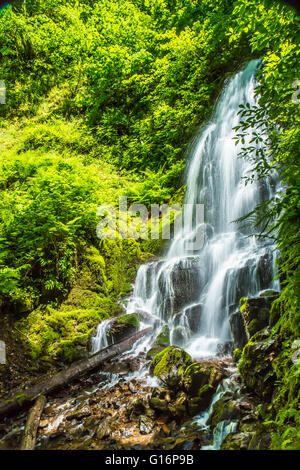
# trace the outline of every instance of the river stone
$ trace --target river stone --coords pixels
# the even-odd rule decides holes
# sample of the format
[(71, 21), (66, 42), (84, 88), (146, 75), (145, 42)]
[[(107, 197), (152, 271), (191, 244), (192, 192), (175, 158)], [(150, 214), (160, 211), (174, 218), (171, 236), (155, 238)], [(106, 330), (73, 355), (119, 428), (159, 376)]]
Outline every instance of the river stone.
[(187, 353), (181, 348), (176, 346), (170, 346), (159, 353), (154, 357), (150, 365), (150, 373), (158, 378), (165, 384), (170, 388), (174, 387), (178, 387), (183, 375), (186, 368), (193, 362), (191, 356)]
[(96, 435), (99, 440), (104, 439), (102, 438), (107, 437), (109, 436), (111, 431), (110, 428), (111, 418), (106, 418), (101, 421), (96, 432)]
[(150, 434), (154, 426), (154, 424), (151, 418), (145, 415), (141, 415), (139, 419), (139, 429), (141, 434)]

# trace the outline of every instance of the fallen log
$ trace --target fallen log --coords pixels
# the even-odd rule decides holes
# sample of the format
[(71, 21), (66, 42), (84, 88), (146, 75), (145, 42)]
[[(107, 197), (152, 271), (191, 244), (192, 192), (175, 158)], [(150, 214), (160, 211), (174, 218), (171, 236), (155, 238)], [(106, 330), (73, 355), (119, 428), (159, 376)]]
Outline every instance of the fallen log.
[(153, 327), (149, 327), (115, 344), (108, 346), (86, 359), (76, 362), (69, 367), (59, 372), (52, 377), (48, 377), (27, 389), (15, 392), (12, 398), (4, 402), (0, 403), (0, 416), (9, 415), (19, 411), (22, 407), (30, 405), (39, 395), (46, 395), (67, 384), (73, 380), (98, 367), (100, 364), (117, 356), (132, 348), (132, 347), (136, 341), (151, 331)]
[(20, 450), (34, 450), (35, 446), (36, 438), (41, 415), (43, 411), (46, 402), (46, 398), (43, 394), (36, 399), (34, 406), (30, 410), (26, 424), (20, 447)]

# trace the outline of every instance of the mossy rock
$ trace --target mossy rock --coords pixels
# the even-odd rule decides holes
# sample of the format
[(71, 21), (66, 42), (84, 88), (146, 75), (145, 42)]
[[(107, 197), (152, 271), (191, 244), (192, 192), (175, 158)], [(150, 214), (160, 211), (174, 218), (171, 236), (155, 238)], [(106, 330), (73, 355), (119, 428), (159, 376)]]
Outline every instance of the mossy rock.
[(219, 422), (230, 420), (228, 421), (238, 420), (241, 415), (241, 411), (237, 404), (234, 400), (223, 397), (214, 403), (213, 407), (212, 412), (207, 422), (213, 430)]
[(150, 373), (158, 378), (165, 384), (170, 388), (174, 387), (178, 387), (182, 379), (184, 372), (188, 366), (192, 364), (192, 357), (181, 348), (174, 346), (170, 346), (159, 353), (154, 357), (151, 363), (150, 368)]
[(176, 401), (169, 405), (169, 410), (173, 416), (180, 419), (186, 415), (187, 413), (187, 406), (188, 398), (186, 394), (183, 391), (178, 394)]
[(244, 432), (240, 432), (238, 433), (231, 433), (226, 436), (221, 445), (221, 450), (248, 450), (249, 448), (250, 442), (252, 437), (254, 433)]
[(187, 367), (183, 374), (181, 384), (184, 389), (189, 396), (193, 397), (198, 396), (200, 390), (204, 385), (209, 385), (215, 390), (222, 379), (226, 376), (224, 370), (216, 364), (202, 363), (193, 363)]
[(108, 340), (110, 344), (119, 342), (126, 338), (135, 333), (139, 330), (139, 318), (137, 314), (127, 314), (119, 316), (115, 319), (110, 328), (107, 334)]
[(243, 304), (243, 308), (241, 308), (244, 318), (246, 324), (246, 328), (250, 338), (257, 332), (262, 329), (268, 326), (270, 322), (270, 316), (271, 300), (267, 297), (259, 297), (257, 298), (248, 298)]
[(199, 389), (198, 392), (197, 396), (189, 397), (187, 405), (188, 409), (188, 413), (192, 416), (193, 416), (201, 412), (206, 410), (209, 406), (213, 396), (215, 392), (215, 388), (208, 384), (206, 384)]
[[(262, 341), (250, 341), (244, 348), (238, 367), (240, 373), (243, 381), (249, 389), (264, 401), (270, 400), (273, 392), (276, 379), (276, 374), (273, 368), (273, 360), (277, 353), (277, 349), (276, 338), (272, 338), (274, 339)], [(255, 335), (258, 336), (263, 332), (259, 332)]]
[(151, 349), (147, 352), (147, 356), (146, 354), (147, 359), (151, 359), (157, 354), (170, 345), (170, 331), (168, 325), (164, 325), (161, 329), (155, 340), (152, 345)]

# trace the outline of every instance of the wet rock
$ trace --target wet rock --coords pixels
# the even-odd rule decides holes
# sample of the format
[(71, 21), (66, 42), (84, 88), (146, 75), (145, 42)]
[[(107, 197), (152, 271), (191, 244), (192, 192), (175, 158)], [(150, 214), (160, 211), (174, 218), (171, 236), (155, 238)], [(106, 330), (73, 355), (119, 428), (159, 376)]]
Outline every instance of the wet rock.
[(135, 416), (138, 416), (145, 412), (146, 406), (143, 400), (142, 399), (139, 399), (135, 400), (129, 408), (128, 407), (127, 413), (131, 418)]
[(181, 418), (187, 413), (187, 406), (188, 398), (185, 392), (181, 391), (178, 395), (174, 403), (170, 404), (169, 406), (169, 410), (174, 417)]
[(256, 298), (252, 298), (246, 299), (243, 309), (243, 314), (247, 330), (250, 338), (257, 332), (261, 330), (269, 325), (270, 317), (270, 309), (271, 303), (269, 299), (264, 297), (260, 297)]
[(191, 356), (187, 353), (180, 347), (170, 346), (162, 351), (154, 357), (151, 363), (150, 368), (150, 373), (158, 378), (170, 388), (178, 387), (186, 368), (193, 363)]
[(213, 396), (215, 392), (215, 388), (208, 384), (203, 386), (198, 390), (198, 392), (197, 396), (190, 397), (188, 400), (187, 406), (189, 415), (193, 416), (201, 412), (206, 410), (209, 406)]
[(272, 437), (272, 430), (271, 426), (270, 426), (262, 424), (258, 426), (256, 426), (255, 432), (252, 436), (249, 445), (249, 450), (266, 450), (270, 449), (271, 445)]
[(242, 358), (239, 364), (239, 370), (243, 381), (248, 388), (264, 401), (269, 401), (273, 393), (276, 376), (272, 363), (278, 352), (280, 346), (278, 337), (274, 336), (271, 340), (259, 341), (254, 341), (260, 338), (263, 332), (258, 332), (249, 343), (244, 347)]
[(185, 313), (187, 317), (190, 329), (192, 333), (196, 333), (198, 332), (198, 328), (200, 324), (201, 317), (203, 309), (203, 305), (200, 303), (190, 306), (185, 309)]
[(127, 315), (122, 315), (118, 317), (113, 321), (109, 330), (107, 334), (108, 342), (110, 344), (116, 343), (137, 332), (139, 328), (139, 316), (136, 314), (125, 314)]
[[(163, 271), (158, 280), (158, 284), (165, 318), (166, 318), (180, 311), (190, 303), (191, 299), (197, 298), (197, 297), (204, 282), (204, 270), (202, 269), (198, 258), (190, 257), (175, 263), (170, 273), (165, 274)], [(169, 281), (171, 281), (172, 287), (172, 293), (171, 297), (168, 297), (169, 291), (168, 287)]]
[(182, 376), (181, 384), (184, 389), (189, 396), (196, 396), (199, 394), (199, 390), (205, 385), (209, 385), (215, 390), (219, 384), (228, 374), (222, 366), (216, 362), (203, 361), (199, 363), (193, 363), (187, 367)]
[(170, 331), (168, 325), (164, 325), (161, 329), (155, 340), (152, 345), (151, 349), (147, 352), (146, 359), (151, 359), (157, 354), (170, 345)]
[(219, 422), (227, 420), (231, 421), (240, 419), (242, 412), (238, 402), (231, 399), (227, 399), (223, 397), (215, 402), (210, 416), (207, 422), (207, 424), (211, 426), (211, 430), (215, 428)]
[(228, 434), (224, 440), (223, 441), (221, 446), (221, 450), (248, 450), (251, 439), (253, 435), (253, 433), (245, 432), (242, 432), (238, 433), (234, 433)]
[(160, 412), (165, 412), (168, 408), (168, 403), (166, 400), (155, 397), (154, 397), (150, 399), (150, 406), (155, 410), (162, 411)]
[(66, 420), (68, 421), (72, 421), (73, 419), (77, 420), (81, 420), (86, 417), (90, 416), (91, 414), (90, 408), (87, 406), (77, 410), (66, 416)]
[(269, 287), (272, 281), (273, 277), (273, 254), (271, 250), (272, 249), (268, 249), (264, 255), (260, 257), (260, 258), (257, 264), (257, 275), (260, 282), (260, 288), (261, 290), (266, 289)]
[(108, 437), (111, 433), (110, 425), (111, 423), (111, 418), (106, 418), (101, 421), (96, 432), (96, 435), (97, 439), (101, 440), (106, 437)]
[(233, 352), (233, 342), (229, 341), (226, 341), (228, 342), (218, 344), (217, 347), (217, 356), (231, 356)]
[(150, 434), (154, 426), (154, 424), (151, 418), (145, 415), (141, 415), (139, 419), (139, 429), (141, 434)]
[(246, 325), (244, 319), (244, 317), (240, 311), (237, 311), (231, 315), (229, 320), (231, 333), (233, 338), (234, 349), (238, 348), (241, 349), (245, 346), (248, 341), (248, 339), (246, 331)]
[(177, 326), (173, 329), (172, 336), (172, 342), (175, 346), (176, 345), (180, 346), (184, 344), (186, 337), (186, 331), (184, 327), (182, 326)]

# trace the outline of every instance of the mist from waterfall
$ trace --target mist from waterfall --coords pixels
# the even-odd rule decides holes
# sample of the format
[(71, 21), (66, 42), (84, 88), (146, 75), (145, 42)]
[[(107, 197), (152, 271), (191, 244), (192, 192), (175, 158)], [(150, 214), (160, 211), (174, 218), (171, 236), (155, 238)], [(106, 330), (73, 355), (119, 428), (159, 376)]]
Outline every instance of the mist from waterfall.
[[(143, 312), (143, 328), (147, 324), (155, 325), (153, 334), (138, 344), (138, 350), (148, 349), (162, 325), (168, 324), (172, 344), (182, 346), (195, 357), (203, 357), (216, 354), (221, 347), (232, 339), (230, 330), (229, 317), (238, 309), (240, 297), (257, 295), (260, 291), (272, 286), (274, 260), (273, 247), (253, 235), (233, 221), (250, 212), (258, 204), (269, 197), (274, 189), (269, 180), (261, 180), (246, 185), (245, 180), (251, 170), (251, 163), (237, 156), (241, 150), (240, 145), (235, 145), (235, 132), (233, 128), (239, 124), (240, 120), (238, 113), (241, 105), (256, 105), (255, 88), (256, 83), (255, 70), (259, 65), (259, 61), (253, 60), (241, 71), (228, 80), (218, 101), (210, 121), (199, 133), (190, 148), (187, 158), (186, 183), (187, 187), (185, 198), (186, 210), (184, 227), (170, 245), (165, 259), (151, 262), (140, 267), (137, 274), (134, 291), (127, 305), (127, 313)], [(198, 230), (202, 230), (204, 244), (201, 249), (196, 252), (189, 251), (187, 241), (194, 239)], [(205, 204), (205, 223), (196, 227), (193, 207), (197, 204)], [(254, 130), (248, 136), (245, 146), (254, 138)], [(252, 146), (259, 145), (252, 142)]]

